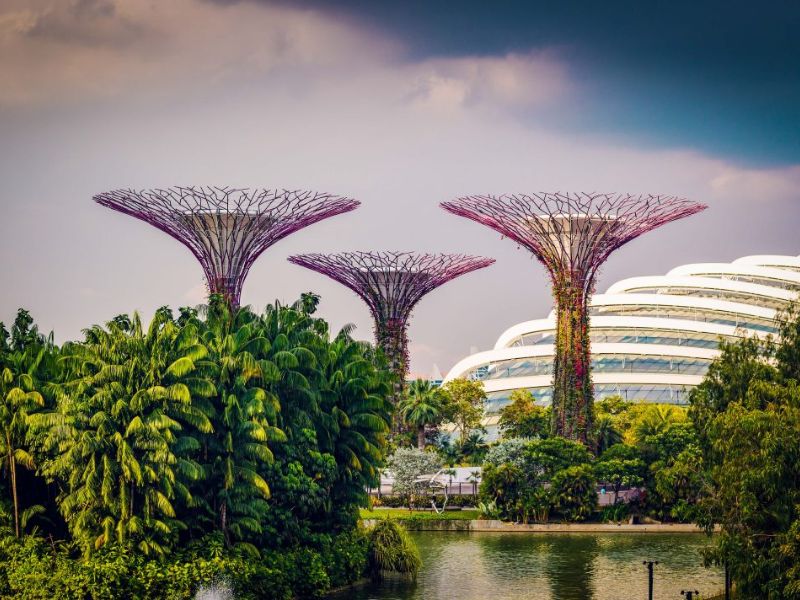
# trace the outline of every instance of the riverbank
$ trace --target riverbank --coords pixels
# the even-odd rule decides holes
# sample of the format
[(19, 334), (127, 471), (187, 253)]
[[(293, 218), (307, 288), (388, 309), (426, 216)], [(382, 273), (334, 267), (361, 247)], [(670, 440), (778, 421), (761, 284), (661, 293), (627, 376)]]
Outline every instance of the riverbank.
[[(455, 531), (478, 532), (519, 533), (655, 533), (661, 534), (670, 533), (687, 533), (692, 534), (703, 533), (702, 529), (693, 524), (643, 524), (583, 523), (546, 523), (526, 524), (505, 522), (497, 520), (465, 519), (435, 519), (433, 515), (423, 518), (408, 518), (403, 520), (403, 525), (410, 531)], [(381, 519), (363, 519), (363, 524), (368, 527), (375, 525)]]

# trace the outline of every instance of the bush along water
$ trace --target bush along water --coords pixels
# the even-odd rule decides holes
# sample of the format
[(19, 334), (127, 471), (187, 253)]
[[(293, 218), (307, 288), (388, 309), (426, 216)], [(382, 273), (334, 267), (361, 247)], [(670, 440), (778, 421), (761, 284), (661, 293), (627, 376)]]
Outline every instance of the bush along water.
[(238, 598), (316, 597), (366, 574), (368, 539), (357, 527), (359, 509), (368, 506), (367, 488), (377, 486), (389, 430), (391, 377), (383, 359), (370, 345), (353, 340), (348, 329), (331, 336), (326, 323), (313, 315), (318, 299), (309, 293), (293, 306), (271, 305), (259, 315), (246, 308), (234, 310), (219, 296), (200, 311), (159, 309), (147, 326), (135, 313), (86, 329), (83, 340), (58, 346), (39, 333), (27, 312), (20, 311), (10, 330), (0, 323), (0, 426), (3, 430), (0, 503), (0, 598), (189, 598), (203, 586), (229, 585)]
[(380, 579), (390, 573), (415, 578), (422, 563), (417, 548), (404, 528), (397, 522), (391, 519), (385, 519), (377, 523), (369, 532), (368, 569), (373, 578)]

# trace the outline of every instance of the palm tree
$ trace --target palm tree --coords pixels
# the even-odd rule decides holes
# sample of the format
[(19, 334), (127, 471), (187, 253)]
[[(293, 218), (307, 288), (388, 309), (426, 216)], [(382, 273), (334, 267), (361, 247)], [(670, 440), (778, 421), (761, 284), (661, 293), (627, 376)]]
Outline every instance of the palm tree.
[(648, 405), (642, 414), (634, 424), (633, 429), (633, 433), (637, 442), (642, 443), (648, 437), (662, 432), (669, 428), (670, 425), (687, 421), (686, 410), (675, 406), (657, 404)]
[(406, 396), (399, 402), (398, 409), (404, 423), (417, 429), (417, 444), (420, 451), (425, 449), (425, 431), (428, 426), (438, 425), (442, 420), (444, 416), (443, 412), (444, 406), (441, 389), (430, 382), (422, 379), (418, 379), (409, 384)]
[(623, 441), (622, 435), (615, 426), (613, 418), (608, 415), (602, 415), (597, 417), (594, 424), (595, 432), (595, 440), (598, 454), (602, 454), (607, 449), (614, 445)]
[(224, 299), (212, 297), (201, 339), (210, 353), (201, 366), (203, 373), (214, 383), (215, 393), (212, 401), (204, 404), (204, 411), (213, 424), (213, 431), (203, 439), (207, 479), (203, 482), (210, 509), (214, 512), (216, 525), (228, 545), (237, 542), (252, 547), (247, 538), (262, 533), (261, 523), (268, 509), (269, 487), (261, 472), (264, 465), (273, 461), (273, 454), (268, 443), (284, 441), (287, 437), (275, 424), (281, 407), (278, 395), (269, 388), (282, 377), (281, 367), (291, 367), (297, 359), (294, 355), (278, 348), (271, 359), (266, 357), (270, 348), (280, 344), (280, 339), (271, 343), (264, 335), (260, 320), (246, 308), (233, 310)]
[(349, 327), (342, 330), (326, 347), (320, 362), (324, 380), (321, 396), (321, 413), (326, 416), (326, 427), (318, 428), (317, 435), (321, 450), (332, 453), (336, 460), (338, 475), (332, 493), (335, 511), (347, 506), (366, 505), (366, 488), (379, 484), (380, 470), (383, 465), (386, 436), (390, 432), (391, 414), (391, 380), (389, 372), (378, 370), (372, 357), (373, 351), (369, 344), (352, 340)]
[[(23, 351), (18, 350), (5, 353), (0, 357), (0, 430), (0, 451), (3, 469), (7, 472), (11, 484), (14, 519), (14, 528), (16, 537), (20, 537), (20, 506), (17, 487), (17, 466), (21, 465), (28, 469), (34, 469), (34, 460), (26, 445), (26, 438), (30, 424), (30, 414), (44, 406), (43, 396), (35, 387), (34, 374), (46, 350), (34, 347)], [(32, 350), (36, 353), (31, 357)]]
[(59, 390), (59, 410), (40, 417), (39, 426), (50, 430), (49, 445), (55, 455), (44, 471), (67, 482), (59, 506), (74, 536), (82, 542), (85, 552), (112, 542), (134, 542), (144, 554), (162, 554), (176, 531), (187, 526), (176, 518), (175, 501), (191, 505), (190, 483), (201, 478), (204, 471), (191, 455), (199, 449), (198, 434), (211, 432), (211, 422), (192, 401), (214, 393), (210, 383), (197, 375), (197, 365), (208, 352), (198, 341), (195, 325), (177, 326), (166, 309), (158, 310), (146, 332), (137, 314), (130, 319), (115, 319), (103, 327), (95, 326), (85, 331), (85, 343), (66, 346), (63, 362), (70, 378)]

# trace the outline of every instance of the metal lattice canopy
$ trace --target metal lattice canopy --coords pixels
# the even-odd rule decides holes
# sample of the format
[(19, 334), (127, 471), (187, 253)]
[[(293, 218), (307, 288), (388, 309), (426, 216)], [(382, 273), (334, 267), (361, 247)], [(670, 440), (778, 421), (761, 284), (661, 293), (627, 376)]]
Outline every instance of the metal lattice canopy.
[(202, 266), (210, 293), (222, 293), (234, 305), (239, 305), (242, 286), (250, 268), (259, 255), (277, 241), (307, 226), (329, 217), (353, 210), (359, 205), (359, 201), (330, 194), (307, 191), (251, 188), (209, 187), (174, 187), (170, 188), (143, 190), (121, 189), (99, 194), (93, 197), (97, 203), (149, 223), (173, 237), (188, 247)]
[(440, 204), (444, 209), (492, 228), (526, 248), (548, 269), (552, 285), (557, 317), (553, 374), (553, 430), (555, 434), (589, 443), (592, 434), (593, 404), (590, 347), (588, 332), (588, 306), (599, 268), (614, 250), (644, 233), (671, 221), (705, 210), (705, 205), (672, 196), (557, 192), (497, 196), (487, 195), (469, 196)]
[(467, 196), (441, 204), (442, 208), (454, 214), (465, 217), (492, 228), (526, 248), (555, 276), (582, 282), (586, 293), (590, 293), (598, 268), (614, 250), (644, 233), (667, 223), (705, 210), (705, 205), (672, 196), (589, 193), (568, 193), (556, 192), (494, 196), (490, 195)]
[(351, 289), (366, 302), (372, 314), (375, 324), (376, 341), (390, 359), (399, 376), (404, 376), (407, 365), (407, 345), (406, 330), (411, 311), (423, 296), (445, 283), (459, 276), (493, 264), (494, 259), (457, 254), (421, 254), (410, 252), (360, 252), (356, 251), (333, 254), (303, 254), (290, 257), (288, 261), (326, 275)]

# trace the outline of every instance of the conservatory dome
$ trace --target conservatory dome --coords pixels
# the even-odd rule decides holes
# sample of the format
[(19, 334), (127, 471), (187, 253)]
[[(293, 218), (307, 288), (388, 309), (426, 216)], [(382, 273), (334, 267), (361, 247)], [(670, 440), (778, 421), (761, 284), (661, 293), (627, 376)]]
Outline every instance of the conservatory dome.
[[(684, 265), (673, 269), (665, 275), (628, 278), (611, 285), (605, 293), (593, 296), (589, 310), (595, 399), (617, 394), (629, 400), (679, 404), (687, 403), (689, 390), (701, 382), (711, 362), (719, 353), (719, 339), (731, 340), (744, 336), (765, 336), (776, 331), (775, 315), (800, 293), (800, 256), (759, 255), (743, 257), (730, 263), (705, 263)], [(511, 392), (517, 389), (528, 389), (541, 405), (550, 403), (555, 330), (555, 313), (551, 312), (547, 317), (514, 325), (501, 334), (493, 349), (468, 356), (454, 366), (444, 379), (467, 378), (483, 381), (487, 395), (485, 426), (490, 439), (497, 436), (498, 412), (508, 403)]]

